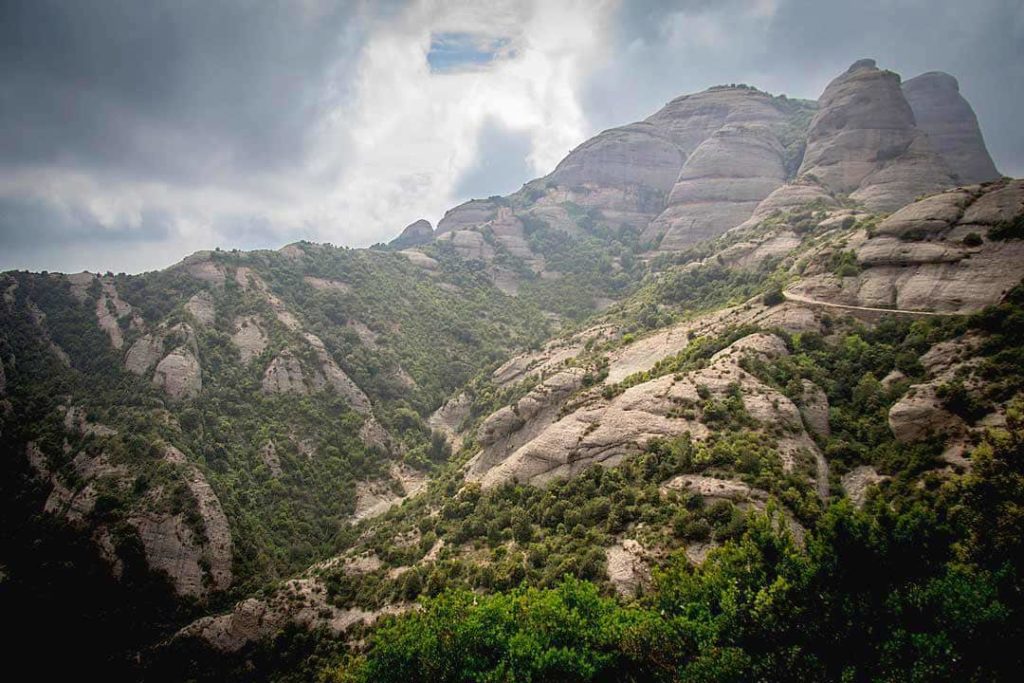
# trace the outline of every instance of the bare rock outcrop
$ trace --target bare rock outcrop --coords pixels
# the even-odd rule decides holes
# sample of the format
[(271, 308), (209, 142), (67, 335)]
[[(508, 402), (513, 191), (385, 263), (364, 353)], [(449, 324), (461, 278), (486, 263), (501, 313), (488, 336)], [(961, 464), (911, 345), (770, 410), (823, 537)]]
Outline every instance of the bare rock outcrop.
[(1000, 176), (988, 152), (975, 114), (971, 106), (961, 94), (956, 78), (944, 72), (927, 72), (903, 83), (902, 90), (913, 111), (917, 127), (926, 132), (935, 150), (941, 155), (960, 183), (968, 184), (997, 180)]
[(234, 323), (234, 332), (231, 337), (231, 341), (237, 349), (243, 365), (262, 354), (268, 343), (268, 339), (259, 319), (254, 316), (237, 317)]
[(429, 243), (433, 240), (434, 233), (433, 228), (430, 222), (424, 219), (419, 219), (404, 228), (399, 236), (389, 242), (389, 246), (398, 249), (405, 249)]
[(819, 100), (819, 110), (810, 125), (805, 153), (799, 172), (801, 176), (812, 176), (832, 191), (848, 194), (874, 211), (893, 211), (923, 194), (930, 194), (955, 185), (956, 181), (943, 159), (932, 147), (927, 135), (915, 126), (914, 114), (901, 89), (899, 75), (878, 69), (873, 60), (860, 60), (829, 84)]
[(261, 382), (262, 390), (269, 394), (294, 394), (305, 395), (311, 393), (311, 388), (307, 382), (306, 376), (301, 362), (297, 356), (289, 350), (286, 349), (273, 359), (265, 371)]
[(842, 476), (841, 483), (843, 489), (856, 507), (862, 507), (867, 497), (870, 488), (890, 478), (884, 475), (880, 475), (875, 469), (869, 466), (859, 466)]
[(803, 391), (800, 403), (800, 412), (808, 431), (823, 439), (827, 439), (831, 434), (829, 419), (829, 401), (824, 391), (817, 385), (809, 380), (802, 380)]
[(163, 336), (158, 333), (147, 333), (138, 338), (129, 349), (124, 358), (125, 368), (134, 374), (140, 376), (146, 375), (160, 360), (164, 354), (164, 343)]
[(610, 581), (621, 596), (626, 597), (634, 597), (642, 587), (649, 585), (651, 578), (650, 566), (643, 546), (634, 539), (624, 539), (620, 543), (606, 548), (606, 571)]
[(200, 364), (194, 352), (186, 344), (177, 348), (164, 357), (157, 365), (153, 377), (153, 383), (165, 391), (172, 400), (185, 400), (195, 398), (199, 395), (202, 389), (202, 373)]
[(739, 390), (746, 412), (758, 423), (780, 426), (788, 435), (777, 442), (784, 466), (791, 467), (799, 451), (817, 452), (816, 446), (804, 431), (798, 408), (781, 394), (740, 368), (740, 358), (749, 353), (771, 358), (788, 353), (783, 342), (772, 334), (754, 334), (742, 339), (713, 357), (708, 366), (682, 376), (665, 375), (630, 387), (609, 399), (594, 391), (579, 395), (568, 406), (565, 399), (582, 385), (582, 368), (569, 369), (547, 380), (514, 405), (500, 410), (483, 422), (478, 438), (483, 448), (470, 463), (466, 478), (479, 481), (486, 488), (508, 481), (537, 484), (571, 476), (595, 464), (614, 466), (655, 438), (679, 436), (686, 432), (699, 441), (711, 433), (703, 418), (704, 397), (723, 399), (731, 392)]
[(108, 279), (101, 279), (101, 290), (96, 302), (95, 312), (99, 326), (109, 336), (111, 344), (114, 348), (120, 350), (124, 344), (124, 340), (120, 322), (122, 318), (129, 317), (129, 324), (136, 329), (142, 329), (144, 323), (133, 310), (131, 306), (121, 299), (114, 283)]
[(215, 322), (216, 312), (213, 298), (209, 292), (203, 291), (192, 296), (185, 304), (185, 310), (194, 317), (196, 321), (202, 325), (211, 325)]
[(328, 600), (326, 587), (317, 576), (304, 576), (289, 581), (265, 598), (249, 598), (237, 604), (231, 611), (224, 614), (204, 617), (183, 628), (174, 636), (175, 640), (194, 638), (204, 641), (213, 648), (222, 652), (235, 652), (247, 645), (272, 636), (291, 623), (312, 629), (323, 625), (337, 635), (358, 624), (371, 624), (382, 614), (397, 614), (409, 608), (401, 604), (375, 611), (367, 611), (356, 608), (342, 610)]
[(435, 236), (439, 237), (450, 232), (466, 230), (477, 227), (493, 219), (497, 212), (498, 205), (493, 200), (474, 199), (457, 206), (447, 211), (437, 225)]
[(731, 124), (724, 126), (699, 145), (686, 161), (668, 199), (668, 205), (648, 229), (648, 233), (663, 234), (660, 250), (677, 250), (700, 241), (718, 236), (747, 220), (761, 201), (785, 182), (786, 178), (782, 146), (768, 125), (757, 124)]
[(1019, 219), (1024, 213), (1024, 180), (1003, 180), (990, 184), (953, 189), (915, 202), (897, 211), (880, 223), (871, 235), (858, 230), (847, 239), (844, 249), (853, 252), (858, 266), (856, 274), (837, 275), (829, 265), (834, 249), (826, 247), (814, 256), (801, 281), (790, 289), (795, 293), (819, 301), (845, 305), (913, 311), (952, 313), (972, 312), (997, 302), (1024, 277), (1024, 241), (1018, 239), (994, 240), (987, 238), (992, 227)]

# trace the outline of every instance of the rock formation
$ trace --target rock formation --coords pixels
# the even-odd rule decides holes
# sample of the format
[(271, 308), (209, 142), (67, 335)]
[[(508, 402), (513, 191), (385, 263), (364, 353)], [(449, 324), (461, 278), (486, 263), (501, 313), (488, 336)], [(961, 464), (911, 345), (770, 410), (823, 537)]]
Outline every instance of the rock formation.
[(398, 249), (406, 249), (428, 243), (433, 240), (433, 228), (428, 220), (420, 219), (404, 228), (400, 235), (387, 244), (389, 246)]
[(819, 100), (819, 110), (810, 124), (805, 154), (799, 172), (801, 176), (813, 176), (833, 192), (848, 194), (874, 211), (893, 211), (918, 197), (957, 185), (952, 173), (932, 146), (926, 134), (915, 126), (914, 114), (901, 89), (899, 75), (878, 69), (873, 60), (859, 60), (828, 85)]
[(942, 157), (962, 185), (997, 180), (1000, 176), (988, 152), (975, 114), (971, 106), (960, 93), (957, 78), (942, 72), (928, 72), (903, 83), (902, 90), (913, 111), (917, 127), (927, 133), (933, 147)]
[(996, 302), (1024, 277), (1024, 244), (1019, 240), (995, 240), (987, 237), (992, 228), (1024, 217), (1024, 181), (1006, 180), (990, 184), (956, 189), (926, 198), (900, 209), (879, 224), (870, 236), (862, 231), (852, 234), (844, 247), (855, 255), (858, 273), (841, 275), (832, 271), (831, 260), (834, 250), (829, 246), (815, 256), (792, 291), (814, 300), (857, 306), (915, 311), (970, 312)]

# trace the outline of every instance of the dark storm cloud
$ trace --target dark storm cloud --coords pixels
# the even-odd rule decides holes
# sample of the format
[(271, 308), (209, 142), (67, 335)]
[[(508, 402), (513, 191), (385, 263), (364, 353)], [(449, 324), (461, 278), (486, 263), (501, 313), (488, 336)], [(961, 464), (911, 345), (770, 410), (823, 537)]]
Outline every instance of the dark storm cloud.
[(509, 129), (491, 118), (482, 126), (478, 139), (476, 163), (459, 178), (454, 191), (457, 196), (471, 198), (483, 198), (498, 194), (507, 194), (516, 190), (533, 175), (527, 160), (531, 150), (531, 141), (529, 133), (525, 131), (520, 132)]
[(154, 4), (132, 0), (89, 1), (9, 0), (0, 6), (0, 161), (4, 166), (52, 164), (103, 170), (129, 177), (196, 183), (236, 173), (270, 169), (294, 162), (304, 154), (308, 125), (325, 106), (324, 92), (340, 97), (345, 93), (323, 87), (329, 76), (343, 88), (346, 74), (332, 71), (336, 65), (345, 65), (344, 40), (351, 12), (344, 3), (321, 13), (301, 11), (301, 5), (278, 2), (262, 3), (227, 0)]
[(1020, 134), (1019, 115), (1024, 103), (1024, 5), (1018, 0), (988, 0), (966, 3), (961, 0), (863, 0), (859, 2), (823, 2), (819, 0), (786, 0), (758, 2), (727, 0), (723, 2), (626, 2), (620, 11), (608, 66), (593, 77), (586, 96), (586, 108), (595, 127), (606, 127), (645, 116), (675, 96), (722, 83), (745, 82), (776, 93), (815, 99), (830, 79), (861, 57), (874, 57), (881, 67), (895, 70), (907, 79), (929, 70), (944, 70), (959, 78), (961, 90), (975, 108), (992, 155), (1003, 173), (1024, 175), (1024, 136)]

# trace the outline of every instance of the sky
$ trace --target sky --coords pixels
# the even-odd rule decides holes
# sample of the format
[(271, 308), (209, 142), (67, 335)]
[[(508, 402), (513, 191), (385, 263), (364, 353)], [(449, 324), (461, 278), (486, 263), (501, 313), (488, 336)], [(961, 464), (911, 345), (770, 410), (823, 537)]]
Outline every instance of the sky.
[(674, 0), (393, 0), (63, 0), (4, 0), (0, 5), (0, 269), (136, 272), (166, 267), (198, 249), (275, 248), (300, 239), (358, 247), (389, 240), (419, 217), (436, 224), (446, 210), (469, 198), (511, 193), (529, 179), (547, 174), (575, 146), (601, 130), (647, 117), (673, 97), (723, 83), (745, 83), (793, 97), (816, 98), (828, 82), (859, 58), (870, 57), (907, 79), (930, 69), (951, 72), (976, 111), (991, 154), (1004, 175), (1024, 176), (1024, 0)]

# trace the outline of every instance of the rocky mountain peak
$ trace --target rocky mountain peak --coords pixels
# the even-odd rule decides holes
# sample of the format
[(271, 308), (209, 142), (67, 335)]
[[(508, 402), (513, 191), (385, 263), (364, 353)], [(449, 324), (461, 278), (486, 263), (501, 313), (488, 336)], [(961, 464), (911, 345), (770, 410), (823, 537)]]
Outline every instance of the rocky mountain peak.
[(398, 237), (389, 242), (389, 246), (400, 249), (417, 246), (428, 243), (433, 239), (434, 233), (433, 228), (430, 222), (424, 219), (420, 219), (405, 227)]
[(969, 184), (994, 180), (1000, 176), (987, 150), (975, 113), (970, 105), (960, 93), (958, 79), (944, 72), (934, 71), (922, 74), (903, 83), (902, 91), (913, 111), (917, 126), (927, 134), (934, 148), (943, 158), (960, 182)]
[(914, 113), (902, 91), (898, 73), (877, 69), (872, 60), (860, 60), (828, 85), (819, 100), (819, 110), (810, 124), (805, 154), (799, 175), (811, 175), (834, 192), (848, 194), (874, 211), (892, 211), (912, 201), (916, 196), (936, 192), (956, 184), (952, 171), (933, 147), (926, 133), (916, 126)]

